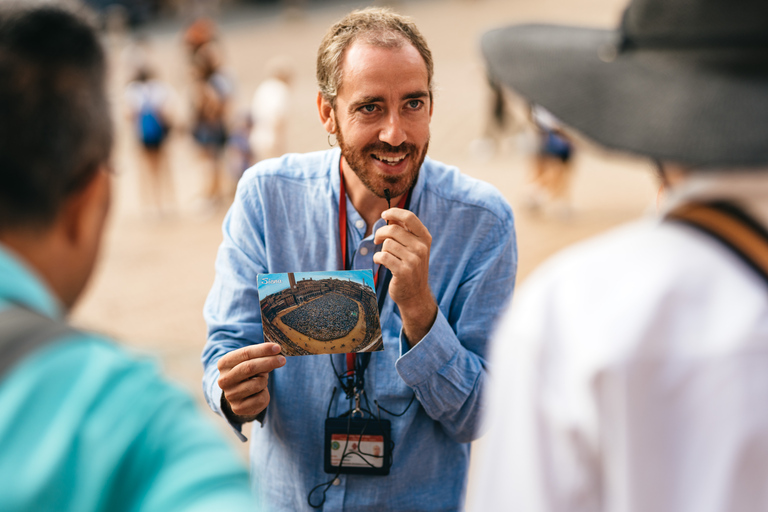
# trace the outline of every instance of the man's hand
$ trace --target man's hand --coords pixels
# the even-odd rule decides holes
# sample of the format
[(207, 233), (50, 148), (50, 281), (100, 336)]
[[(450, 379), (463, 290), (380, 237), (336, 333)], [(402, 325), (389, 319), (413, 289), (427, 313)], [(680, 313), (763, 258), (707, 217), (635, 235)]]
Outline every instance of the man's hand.
[(392, 208), (383, 212), (382, 218), (388, 221), (389, 225), (380, 228), (376, 231), (374, 243), (382, 244), (382, 250), (373, 256), (373, 262), (383, 265), (391, 271), (392, 277), (389, 287), (389, 294), (399, 307), (402, 319), (404, 333), (411, 347), (420, 341), (430, 330), (437, 315), (437, 305), (428, 284), (430, 250), (432, 238), (429, 232), (416, 215), (406, 209)]
[(267, 388), (269, 373), (276, 368), (282, 367), (286, 361), (285, 356), (279, 355), (281, 347), (274, 343), (262, 343), (241, 348), (227, 353), (218, 362), (218, 368), (221, 373), (217, 383), (223, 392), (223, 397), (240, 423), (251, 421), (266, 408), (270, 400), (269, 392)]

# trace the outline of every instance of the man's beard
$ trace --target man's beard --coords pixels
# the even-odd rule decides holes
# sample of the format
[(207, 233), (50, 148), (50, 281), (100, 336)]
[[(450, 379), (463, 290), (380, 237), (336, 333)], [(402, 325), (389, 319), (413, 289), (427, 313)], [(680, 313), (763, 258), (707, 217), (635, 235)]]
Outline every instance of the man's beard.
[[(421, 166), (426, 156), (429, 143), (428, 140), (420, 154), (416, 145), (409, 143), (404, 143), (398, 146), (394, 146), (382, 141), (367, 145), (361, 150), (351, 147), (346, 144), (340, 127), (336, 135), (343, 156), (349, 166), (355, 173), (364, 185), (375, 195), (382, 198), (386, 197), (384, 190), (388, 188), (390, 197), (395, 198), (407, 192), (417, 181)], [(412, 166), (406, 174), (396, 176), (380, 175), (374, 170), (370, 169), (370, 154), (377, 153), (393, 153), (404, 152), (409, 155)]]

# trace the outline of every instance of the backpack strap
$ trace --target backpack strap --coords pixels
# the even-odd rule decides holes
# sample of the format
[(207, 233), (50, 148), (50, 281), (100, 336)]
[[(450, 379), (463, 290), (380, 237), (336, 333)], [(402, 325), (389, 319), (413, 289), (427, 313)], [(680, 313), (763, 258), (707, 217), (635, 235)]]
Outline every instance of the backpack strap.
[(63, 321), (53, 319), (19, 306), (13, 306), (0, 312), (0, 379), (28, 354), (68, 334), (78, 332)]
[(732, 203), (722, 201), (706, 203), (687, 203), (675, 209), (668, 214), (664, 219), (684, 223), (712, 236), (730, 249), (755, 271), (768, 285), (768, 231), (761, 225)]

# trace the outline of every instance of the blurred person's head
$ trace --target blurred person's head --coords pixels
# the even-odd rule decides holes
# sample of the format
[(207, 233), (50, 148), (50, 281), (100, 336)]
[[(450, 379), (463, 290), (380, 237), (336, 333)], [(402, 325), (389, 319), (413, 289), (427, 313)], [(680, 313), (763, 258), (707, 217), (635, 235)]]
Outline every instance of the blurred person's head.
[(145, 65), (138, 68), (135, 75), (134, 80), (140, 82), (147, 82), (155, 77), (155, 73), (151, 67), (147, 65)]
[(202, 46), (213, 41), (216, 37), (216, 24), (209, 18), (203, 16), (192, 21), (186, 29), (183, 36), (184, 42), (187, 46), (192, 55)]
[(112, 144), (112, 128), (105, 88), (105, 56), (97, 35), (86, 14), (68, 3), (0, 3), (0, 242), (16, 253), (37, 271), (66, 307), (71, 307), (84, 288), (95, 263), (109, 203), (109, 177), (106, 172)]
[(327, 132), (336, 135), (344, 161), (370, 192), (384, 198), (386, 189), (393, 198), (406, 192), (415, 182), (427, 152), (430, 135), (429, 125), (433, 109), (432, 94), (433, 60), (425, 40), (411, 20), (385, 9), (370, 8), (353, 12), (331, 27), (321, 42), (317, 60), (317, 77), (320, 90), (317, 99), (321, 120)]
[(217, 72), (220, 68), (222, 60), (220, 48), (213, 42), (208, 42), (196, 49), (192, 57), (192, 62), (193, 72), (196, 77), (203, 80), (207, 80)]

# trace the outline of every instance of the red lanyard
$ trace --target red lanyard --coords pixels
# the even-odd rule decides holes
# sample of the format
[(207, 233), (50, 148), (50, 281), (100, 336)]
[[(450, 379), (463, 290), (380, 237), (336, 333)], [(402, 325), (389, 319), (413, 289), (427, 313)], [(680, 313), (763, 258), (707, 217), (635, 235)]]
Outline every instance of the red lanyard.
[[(346, 203), (346, 194), (341, 159), (339, 168), (340, 172), (340, 185), (339, 218), (340, 248), (341, 246), (341, 265), (346, 271), (347, 259), (347, 226)], [(347, 372), (349, 372), (355, 369), (355, 353), (346, 353)], [(396, 206), (398, 208), (404, 208), (408, 194), (404, 194)], [(374, 287), (377, 283), (378, 273), (374, 273)]]

